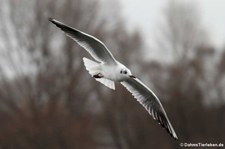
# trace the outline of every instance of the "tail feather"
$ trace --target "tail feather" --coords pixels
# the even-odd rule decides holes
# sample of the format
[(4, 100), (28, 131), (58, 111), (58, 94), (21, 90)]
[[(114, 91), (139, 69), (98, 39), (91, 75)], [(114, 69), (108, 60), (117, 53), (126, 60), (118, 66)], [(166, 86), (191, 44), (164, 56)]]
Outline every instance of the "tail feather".
[[(89, 59), (84, 57), (83, 60), (85, 66), (90, 75), (92, 76), (100, 72), (99, 66), (100, 64)], [(95, 78), (97, 82), (98, 81), (100, 82), (111, 89), (115, 90), (115, 83), (112, 81), (108, 79), (104, 78)]]
[(99, 65), (100, 64), (89, 59), (84, 57), (83, 60), (85, 66), (87, 70), (90, 74), (91, 75), (93, 76), (94, 75), (97, 73), (98, 73), (99, 69), (98, 70)]
[(115, 83), (112, 81), (108, 79), (103, 78), (99, 79), (95, 79), (100, 82), (111, 89), (115, 90)]

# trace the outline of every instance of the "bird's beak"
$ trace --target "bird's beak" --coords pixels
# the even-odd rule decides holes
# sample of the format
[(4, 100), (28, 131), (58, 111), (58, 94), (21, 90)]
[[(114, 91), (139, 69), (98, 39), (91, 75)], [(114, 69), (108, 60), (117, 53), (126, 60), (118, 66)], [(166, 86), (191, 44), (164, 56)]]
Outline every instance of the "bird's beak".
[(136, 77), (132, 75), (129, 75), (129, 77), (135, 79)]

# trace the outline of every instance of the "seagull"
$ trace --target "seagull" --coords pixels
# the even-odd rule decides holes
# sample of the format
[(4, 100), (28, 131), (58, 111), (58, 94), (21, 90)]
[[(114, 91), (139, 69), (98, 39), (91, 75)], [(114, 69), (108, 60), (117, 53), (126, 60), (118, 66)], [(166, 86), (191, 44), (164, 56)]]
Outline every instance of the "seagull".
[(137, 100), (148, 112), (162, 127), (164, 127), (171, 136), (172, 137), (177, 140), (178, 138), (172, 126), (162, 105), (160, 101), (156, 95), (144, 84), (140, 80), (134, 76), (128, 68), (116, 60), (103, 42), (93, 36), (92, 36), (77, 29), (71, 27), (63, 23), (52, 18), (49, 18), (49, 21), (56, 25), (60, 29), (65, 32), (65, 34), (71, 38), (87, 51), (95, 60), (95, 61), (89, 59), (84, 57), (83, 60), (85, 66), (90, 75), (98, 81), (111, 89), (115, 90), (115, 82), (120, 82)]

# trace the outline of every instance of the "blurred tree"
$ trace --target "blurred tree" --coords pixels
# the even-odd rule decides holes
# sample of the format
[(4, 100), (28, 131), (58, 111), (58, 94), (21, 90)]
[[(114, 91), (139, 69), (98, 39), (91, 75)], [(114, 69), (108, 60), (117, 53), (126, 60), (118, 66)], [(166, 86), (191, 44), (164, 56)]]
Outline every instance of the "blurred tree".
[[(216, 66), (216, 58), (215, 49), (211, 47), (208, 41), (206, 32), (202, 28), (199, 15), (196, 7), (189, 3), (177, 1), (170, 1), (165, 10), (165, 18), (166, 22), (164, 28), (161, 28), (161, 33), (160, 46), (164, 50), (170, 50), (172, 59), (166, 64), (159, 64), (158, 69), (153, 78), (154, 83), (160, 91), (162, 96), (168, 100), (168, 106), (169, 112), (173, 112), (171, 120), (175, 120), (174, 127), (177, 132), (181, 142), (192, 142), (210, 140), (214, 139), (218, 141), (222, 139), (222, 137), (215, 137), (215, 132), (219, 129), (215, 127), (215, 125), (221, 129), (221, 126), (214, 117), (215, 113), (219, 114), (219, 107), (206, 107), (205, 105), (206, 99), (213, 101), (211, 94), (212, 88), (212, 82), (211, 78), (215, 77), (215, 71), (214, 67)], [(172, 148), (178, 148), (178, 144), (172, 144)]]
[[(48, 21), (48, 17), (54, 17), (100, 38), (101, 40), (111, 38), (114, 29), (110, 31), (106, 30), (108, 25), (107, 19), (108, 13), (100, 13), (102, 9), (98, 1), (70, 0), (63, 1), (57, 0), (17, 0), (19, 1), (11, 0), (7, 1), (1, 1), (2, 10), (4, 15), (0, 15), (1, 25), (0, 36), (3, 42), (1, 53), (4, 63), (1, 63), (1, 88), (0, 92), (1, 112), (0, 117), (2, 124), (0, 128), (1, 135), (0, 138), (0, 148), (6, 148), (10, 146), (15, 148), (95, 148), (98, 144), (95, 139), (96, 131), (99, 127), (96, 127), (91, 115), (93, 110), (98, 108), (89, 106), (89, 102), (97, 99), (96, 94), (93, 90), (94, 85), (92, 85), (94, 81), (87, 84), (85, 80), (91, 77), (85, 71), (81, 59), (85, 52), (70, 39), (64, 36), (64, 34), (52, 26)], [(12, 75), (9, 79), (6, 69), (10, 69), (9, 71)], [(114, 18), (115, 25), (121, 21)], [(16, 136), (22, 139), (16, 140)], [(56, 140), (59, 144), (55, 143)]]
[[(131, 33), (127, 31), (118, 9), (118, 3), (112, 0), (108, 1), (86, 0), (1, 0), (0, 5), (0, 39), (5, 44), (0, 44), (1, 59), (0, 68), (0, 148), (102, 148), (134, 149), (139, 148), (179, 148), (179, 143), (172, 140), (166, 132), (160, 127), (137, 101), (120, 85), (116, 85), (116, 92), (109, 89), (95, 81), (86, 71), (82, 63), (82, 57), (88, 55), (84, 50), (48, 22), (48, 17), (52, 17), (97, 37), (105, 43), (119, 61), (131, 68), (133, 73), (147, 83), (160, 98), (181, 142), (224, 142), (223, 126), (225, 113), (224, 106), (207, 107), (203, 104), (207, 96), (211, 101), (213, 96), (208, 96), (215, 84), (222, 81), (223, 58), (219, 59), (218, 70), (210, 60), (215, 57), (215, 50), (206, 44), (205, 33), (202, 28), (197, 8), (182, 3), (172, 2), (167, 5), (165, 18), (166, 23), (161, 32), (162, 38), (160, 45), (163, 50), (171, 50), (173, 61), (169, 63), (157, 62), (147, 62), (137, 56), (143, 53), (145, 47), (138, 30)], [(212, 71), (218, 71), (218, 79), (212, 79)], [(223, 93), (221, 85), (219, 93)], [(108, 11), (107, 7), (114, 8)]]
[(202, 26), (201, 22), (201, 18), (197, 6), (189, 2), (183, 2), (175, 0), (170, 0), (167, 5), (164, 11), (164, 16), (165, 20), (163, 25), (161, 26), (160, 30), (161, 34), (158, 36), (160, 37), (158, 41), (159, 45), (160, 48), (164, 51), (168, 51), (169, 55), (165, 55), (176, 63), (179, 63), (180, 61), (184, 62), (188, 59), (193, 58), (194, 55), (196, 51), (195, 49), (200, 45), (205, 44), (208, 42), (207, 35)]
[[(123, 148), (130, 145), (129, 135), (122, 129), (126, 126), (118, 120), (117, 116), (123, 119), (124, 115), (119, 115), (119, 111), (128, 106), (120, 106), (121, 102), (123, 103), (123, 98), (127, 98), (126, 94), (120, 97), (120, 92), (116, 98), (117, 103), (115, 107), (107, 106), (115, 102), (115, 95), (104, 87), (94, 81), (85, 70), (82, 63), (81, 58), (86, 52), (56, 28), (52, 27), (48, 21), (48, 17), (54, 17), (61, 21), (93, 35), (106, 43), (110, 49), (116, 49), (115, 56), (125, 64), (134, 63), (134, 51), (138, 49), (140, 53), (142, 49), (141, 37), (137, 31), (131, 34), (126, 30), (119, 16), (113, 18), (113, 23), (109, 22), (109, 14), (107, 10), (102, 9), (99, 1), (69, 0), (64, 1), (56, 0), (17, 0), (10, 0), (8, 1), (1, 1), (3, 7), (8, 7), (4, 10), (4, 15), (0, 16), (2, 27), (0, 31), (0, 36), (4, 42), (1, 55), (5, 63), (11, 67), (1, 64), (1, 88), (0, 92), (1, 100), (1, 112), (0, 117), (2, 124), (0, 128), (0, 147), (5, 148), (9, 146), (19, 148), (94, 148), (99, 145), (112, 145), (118, 148)], [(12, 74), (10, 79), (5, 72), (9, 67)], [(101, 128), (105, 128), (109, 135), (105, 135), (100, 132)], [(99, 120), (108, 120), (106, 123), (96, 122), (99, 114)], [(111, 138), (112, 142), (108, 142), (98, 138)], [(111, 1), (110, 6), (117, 5), (115, 1)], [(129, 49), (129, 56), (125, 53), (128, 53), (123, 49)], [(18, 135), (21, 139), (16, 140)], [(103, 105), (99, 108), (98, 104)], [(99, 110), (104, 112), (98, 113)], [(132, 56), (132, 60), (128, 57)], [(87, 78), (89, 82), (87, 85)]]

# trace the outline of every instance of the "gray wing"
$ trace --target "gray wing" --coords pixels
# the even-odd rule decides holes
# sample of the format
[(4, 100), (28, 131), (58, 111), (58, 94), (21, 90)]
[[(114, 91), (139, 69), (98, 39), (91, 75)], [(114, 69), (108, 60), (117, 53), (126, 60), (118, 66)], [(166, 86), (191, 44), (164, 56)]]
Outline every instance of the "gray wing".
[(161, 125), (163, 127), (164, 127), (173, 138), (178, 139), (176, 134), (168, 118), (164, 109), (156, 95), (146, 86), (138, 79), (135, 79), (131, 78), (127, 80), (120, 83), (128, 90), (128, 91), (132, 93), (132, 95), (136, 98), (138, 102), (140, 102), (149, 113), (149, 114), (153, 116), (154, 119), (158, 121)]
[(111, 53), (107, 48), (101, 41), (94, 37), (78, 30), (69, 26), (66, 25), (54, 19), (50, 18), (49, 17), (49, 21), (56, 25), (58, 27), (63, 31), (70, 37), (74, 40), (81, 46), (90, 53), (93, 58), (99, 62), (108, 63), (115, 63), (115, 59)]

